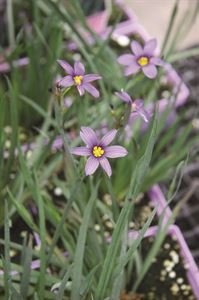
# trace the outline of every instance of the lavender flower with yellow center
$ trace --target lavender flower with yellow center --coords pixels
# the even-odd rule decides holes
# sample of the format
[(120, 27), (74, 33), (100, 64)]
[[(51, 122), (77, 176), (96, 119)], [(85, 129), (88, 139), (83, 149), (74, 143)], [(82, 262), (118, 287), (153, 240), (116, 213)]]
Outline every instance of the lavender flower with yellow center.
[(160, 58), (154, 56), (154, 53), (157, 45), (157, 41), (156, 39), (152, 39), (145, 43), (144, 47), (142, 47), (142, 45), (136, 41), (131, 42), (131, 47), (133, 54), (126, 54), (122, 55), (118, 58), (118, 62), (123, 65), (126, 66), (125, 70), (125, 74), (126, 76), (137, 73), (138, 71), (142, 70), (145, 75), (149, 78), (154, 79), (157, 75), (157, 67), (155, 66), (160, 66), (164, 63), (163, 62)]
[(125, 92), (122, 90), (121, 92), (117, 92), (115, 93), (121, 100), (130, 105), (131, 105), (131, 114), (136, 114), (140, 116), (145, 122), (149, 122), (149, 118), (150, 118), (149, 114), (144, 108), (144, 101), (141, 99), (139, 99), (133, 100), (127, 92)]
[(116, 135), (117, 130), (113, 129), (105, 134), (100, 140), (96, 134), (91, 128), (87, 127), (81, 127), (80, 136), (86, 145), (87, 146), (73, 148), (71, 152), (76, 155), (83, 156), (89, 156), (85, 167), (85, 171), (86, 175), (90, 175), (94, 173), (100, 165), (109, 177), (111, 176), (112, 170), (109, 162), (107, 158), (113, 158), (122, 157), (126, 156), (128, 152), (124, 147), (116, 145), (112, 146), (107, 146), (112, 142)]
[(84, 95), (85, 91), (89, 93), (94, 97), (99, 97), (99, 91), (90, 83), (101, 78), (102, 77), (97, 74), (85, 74), (85, 69), (84, 65), (80, 62), (79, 61), (74, 63), (74, 68), (68, 63), (67, 62), (62, 60), (58, 60), (58, 62), (63, 69), (65, 70), (68, 75), (62, 78), (58, 83), (58, 85), (67, 88), (71, 86), (75, 86), (79, 92), (80, 96)]

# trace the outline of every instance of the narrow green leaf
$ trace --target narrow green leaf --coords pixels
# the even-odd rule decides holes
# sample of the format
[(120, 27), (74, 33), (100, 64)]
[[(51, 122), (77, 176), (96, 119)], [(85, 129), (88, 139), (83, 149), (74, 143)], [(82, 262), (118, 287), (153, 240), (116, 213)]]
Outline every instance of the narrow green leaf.
[(91, 216), (93, 207), (97, 196), (97, 194), (98, 184), (97, 187), (93, 188), (92, 193), (87, 205), (86, 205), (84, 214), (78, 237), (75, 255), (74, 260), (74, 268), (72, 278), (72, 285), (71, 300), (80, 300), (80, 290), (82, 278), (83, 266), (83, 262), (85, 247), (87, 233), (89, 224), (91, 220)]
[(32, 254), (32, 242), (31, 238), (28, 245), (26, 245), (27, 238), (26, 240), (25, 238), (22, 255), (23, 253), (22, 262), (22, 266), (23, 270), (21, 278), (20, 289), (20, 293), (23, 298), (23, 299), (27, 299), (29, 288), (31, 274), (31, 270)]
[(4, 256), (5, 258), (3, 259), (4, 271), (4, 277), (5, 291), (5, 295), (6, 299), (10, 299), (12, 292), (12, 287), (11, 270), (10, 251), (10, 228), (9, 230), (10, 224), (9, 224), (8, 205), (6, 199), (4, 205), (5, 215), (4, 228), (4, 232), (5, 238), (4, 236), (5, 241), (4, 252)]

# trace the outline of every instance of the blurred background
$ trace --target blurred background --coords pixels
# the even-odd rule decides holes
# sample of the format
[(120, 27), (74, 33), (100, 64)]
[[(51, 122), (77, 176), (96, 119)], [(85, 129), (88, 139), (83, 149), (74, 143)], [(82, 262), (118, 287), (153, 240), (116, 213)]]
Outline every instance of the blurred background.
[[(156, 37), (161, 44), (165, 35), (169, 19), (174, 5), (176, 1), (174, 0), (124, 0), (124, 3), (131, 7), (137, 15), (140, 21), (145, 27), (151, 36)], [(199, 43), (199, 36), (198, 32), (199, 24), (199, 17), (190, 31), (187, 35), (182, 42), (179, 47), (180, 48), (188, 47), (193, 45)], [(186, 11), (190, 5), (195, 5), (198, 0), (179, 0), (180, 5), (179, 8), (179, 13), (177, 19), (180, 19)]]

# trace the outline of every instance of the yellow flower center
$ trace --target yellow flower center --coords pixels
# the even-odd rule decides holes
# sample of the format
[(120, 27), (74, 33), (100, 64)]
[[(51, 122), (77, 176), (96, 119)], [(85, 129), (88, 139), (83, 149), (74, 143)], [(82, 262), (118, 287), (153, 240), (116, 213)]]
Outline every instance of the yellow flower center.
[(73, 79), (76, 85), (80, 85), (82, 82), (83, 76), (79, 75), (75, 76), (74, 75)]
[(93, 150), (92, 152), (95, 157), (100, 157), (104, 154), (104, 150), (99, 146), (95, 146), (94, 145)]
[(138, 60), (138, 64), (141, 66), (144, 66), (148, 64), (149, 62), (149, 61), (148, 57), (142, 56), (144, 57), (140, 57)]

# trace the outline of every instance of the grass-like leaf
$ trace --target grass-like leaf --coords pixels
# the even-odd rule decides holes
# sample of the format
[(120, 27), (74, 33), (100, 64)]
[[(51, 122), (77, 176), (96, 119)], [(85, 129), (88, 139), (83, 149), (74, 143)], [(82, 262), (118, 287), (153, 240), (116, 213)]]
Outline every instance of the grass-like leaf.
[(71, 300), (79, 300), (80, 298), (80, 290), (82, 278), (83, 266), (83, 262), (85, 247), (87, 232), (89, 224), (91, 220), (91, 215), (92, 211), (97, 195), (98, 185), (95, 187), (93, 187), (90, 198), (87, 205), (86, 205), (84, 214), (78, 237), (77, 243), (74, 260), (74, 266), (72, 278), (72, 283)]

